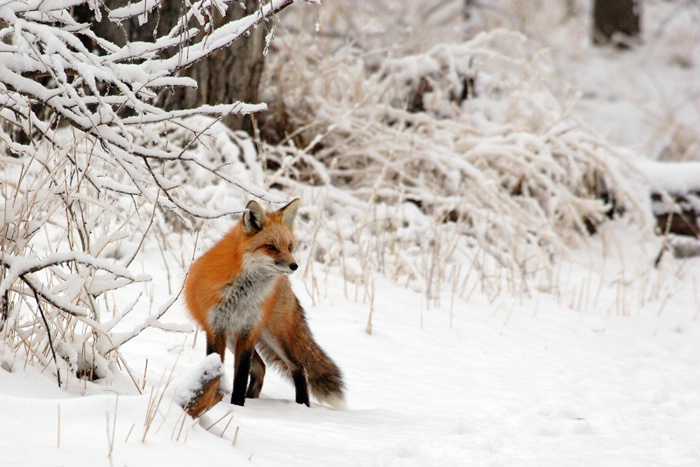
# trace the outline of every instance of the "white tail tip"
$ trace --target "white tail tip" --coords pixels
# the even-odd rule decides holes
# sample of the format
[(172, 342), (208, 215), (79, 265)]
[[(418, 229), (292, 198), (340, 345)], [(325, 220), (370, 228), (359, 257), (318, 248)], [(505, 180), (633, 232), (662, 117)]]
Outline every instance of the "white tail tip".
[(319, 401), (324, 404), (335, 410), (347, 410), (347, 404), (343, 397), (335, 396), (327, 396), (329, 397), (320, 398)]

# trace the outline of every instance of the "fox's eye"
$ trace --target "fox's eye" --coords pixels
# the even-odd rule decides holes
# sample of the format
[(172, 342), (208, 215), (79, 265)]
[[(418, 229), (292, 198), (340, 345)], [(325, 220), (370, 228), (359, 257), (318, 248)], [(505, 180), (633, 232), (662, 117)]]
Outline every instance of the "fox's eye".
[(278, 249), (272, 244), (268, 244), (264, 245), (267, 250), (275, 252)]
[(289, 244), (288, 251), (291, 253), (293, 250), (293, 245), (291, 244)]

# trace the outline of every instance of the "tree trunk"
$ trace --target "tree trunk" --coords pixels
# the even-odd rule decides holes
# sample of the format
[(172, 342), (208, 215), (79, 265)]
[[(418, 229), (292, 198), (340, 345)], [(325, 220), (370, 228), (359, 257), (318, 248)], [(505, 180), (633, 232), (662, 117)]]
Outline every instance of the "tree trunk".
[(611, 44), (619, 48), (628, 48), (633, 41), (639, 36), (640, 32), (641, 15), (640, 10), (640, 0), (594, 0), (593, 13), (593, 24), (592, 35), (593, 43), (597, 45), (602, 45)]
[[(212, 105), (239, 101), (258, 104), (258, 91), (264, 63), (263, 53), (265, 28), (261, 26), (252, 30), (250, 36), (240, 39), (227, 48), (218, 51), (187, 69), (182, 71), (181, 75), (192, 77), (199, 84), (197, 89), (179, 87), (174, 89), (165, 89), (160, 93), (158, 105), (168, 110), (184, 109), (206, 104)], [(75, 9), (74, 16), (81, 22), (93, 22), (93, 31), (99, 36), (107, 39), (122, 47), (126, 42), (141, 41), (151, 41), (169, 32), (181, 16), (183, 11), (183, 0), (168, 0), (160, 3), (159, 7), (149, 13), (146, 23), (140, 24), (138, 18), (131, 18), (122, 22), (120, 26), (108, 20), (104, 11), (102, 22), (95, 22), (93, 13), (85, 4)], [(225, 18), (221, 17), (216, 9), (212, 9), (216, 24), (239, 19), (254, 12), (259, 6), (258, 0), (241, 0), (230, 4)], [(250, 116), (231, 115), (223, 120), (231, 129), (240, 129), (252, 133), (252, 122)], [(112, 9), (127, 5), (130, 0), (105, 0), (106, 7)], [(198, 22), (189, 26), (202, 29)], [(239, 4), (245, 4), (245, 9), (241, 8)], [(200, 32), (201, 38), (205, 40), (204, 34)]]
[[(227, 48), (218, 51), (184, 71), (183, 74), (197, 80), (199, 87), (195, 89), (181, 87), (166, 91), (161, 97), (166, 109), (182, 109), (204, 104), (215, 104), (239, 101), (254, 103), (259, 103), (259, 87), (264, 65), (263, 55), (265, 27), (257, 27), (248, 37), (240, 39)], [(258, 0), (242, 0), (246, 8), (241, 8), (236, 2), (229, 5), (226, 18), (217, 17), (217, 21), (221, 22), (239, 19), (254, 12), (258, 7)], [(237, 114), (229, 116), (223, 120), (231, 129), (241, 129), (249, 133), (253, 130), (251, 116)]]
[(475, 5), (475, 0), (463, 0), (462, 11), (462, 13), (464, 20), (468, 21), (472, 19), (472, 11)]

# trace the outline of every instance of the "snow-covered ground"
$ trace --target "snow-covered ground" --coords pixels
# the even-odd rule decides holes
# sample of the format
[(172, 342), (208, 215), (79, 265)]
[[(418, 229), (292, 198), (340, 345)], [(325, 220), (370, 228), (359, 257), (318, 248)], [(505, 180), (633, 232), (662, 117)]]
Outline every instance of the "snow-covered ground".
[[(148, 329), (121, 348), (130, 371), (116, 372), (111, 380), (91, 384), (72, 378), (69, 391), (59, 389), (54, 378), (11, 354), (0, 354), (0, 466), (136, 466), (327, 465), (642, 466), (700, 466), (700, 259), (678, 260), (667, 255), (654, 267), (662, 242), (638, 231), (625, 217), (607, 224), (589, 240), (554, 259), (555, 278), (543, 276), (521, 292), (482, 284), (476, 274), (464, 282), (442, 284), (439, 305), (415, 288), (397, 284), (377, 273), (373, 277), (373, 298), (367, 287), (344, 280), (340, 270), (291, 277), (316, 339), (343, 370), (347, 386), (348, 410), (338, 411), (312, 403), (311, 409), (293, 403), (293, 387), (270, 370), (259, 398), (237, 408), (223, 401), (197, 421), (187, 416), (172, 397), (205, 357), (203, 334)], [(578, 116), (632, 154), (697, 160), (700, 68), (697, 46), (698, 7), (687, 1), (687, 13), (670, 16), (662, 33), (648, 32), (669, 50), (675, 40), (680, 45), (673, 57), (648, 42), (639, 51), (619, 52), (595, 49), (583, 43), (586, 29), (579, 24), (566, 24), (548, 38), (559, 74), (583, 93)], [(141, 291), (145, 295), (120, 325), (125, 332), (162, 304), (179, 288), (185, 273), (174, 258), (191, 256), (178, 250), (166, 258), (171, 269), (165, 271), (161, 252), (155, 244), (148, 244), (133, 271), (152, 275), (151, 284), (128, 287), (117, 300), (127, 304)], [(191, 323), (180, 299), (164, 316), (163, 321), (183, 326)], [(209, 246), (234, 221), (222, 220), (205, 230)], [(647, 13), (663, 20), (667, 14), (650, 8)], [(173, 234), (170, 247), (177, 248), (181, 239)], [(230, 354), (225, 371), (232, 377)]]
[[(349, 409), (339, 412), (313, 403), (311, 409), (293, 403), (293, 386), (269, 371), (260, 400), (249, 400), (243, 408), (222, 402), (196, 422), (171, 401), (177, 386), (204, 358), (203, 336), (176, 334), (151, 329), (123, 348), (143, 395), (126, 379), (103, 388), (90, 384), (86, 396), (70, 395), (32, 367), (0, 372), (2, 465), (88, 466), (105, 465), (196, 465), (226, 466), (249, 461), (254, 465), (381, 465), (696, 466), (700, 464), (700, 305), (695, 284), (700, 280), (700, 261), (663, 260), (658, 270), (651, 267), (658, 251), (650, 244), (640, 250), (635, 233), (622, 223), (611, 227), (561, 263), (562, 292), (513, 297), (504, 292), (491, 301), (476, 287), (467, 300), (444, 291), (441, 307), (426, 307), (423, 295), (377, 278), (371, 335), (366, 332), (370, 303), (354, 300), (354, 286), (345, 284), (338, 274), (330, 274), (321, 287), (321, 299), (315, 306), (299, 277), (293, 281), (318, 341), (343, 369), (347, 383)], [(154, 271), (155, 299), (167, 293), (164, 271)], [(168, 321), (188, 322), (181, 302), (168, 312)], [(609, 256), (604, 260), (598, 259), (605, 249)]]

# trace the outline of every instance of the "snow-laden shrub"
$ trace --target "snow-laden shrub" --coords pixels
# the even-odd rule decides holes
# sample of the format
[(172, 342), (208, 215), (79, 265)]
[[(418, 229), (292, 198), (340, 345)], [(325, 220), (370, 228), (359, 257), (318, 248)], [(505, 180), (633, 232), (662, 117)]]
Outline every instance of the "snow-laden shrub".
[(342, 268), (349, 279), (366, 281), (375, 270), (408, 282), (423, 283), (428, 296), (436, 296), (441, 285), (459, 271), (481, 270), (482, 286), (500, 291), (501, 278), (517, 290), (528, 288), (526, 278), (541, 270), (551, 278), (550, 259), (618, 211), (643, 219), (623, 173), (629, 169), (623, 158), (570, 115), (577, 96), (558, 82), (548, 64), (547, 55), (518, 33), (494, 30), (463, 43), (438, 45), (419, 55), (391, 56), (382, 60), (348, 45), (329, 56), (319, 53), (313, 43), (298, 35), (281, 40), (268, 70), (267, 101), (275, 103), (263, 117), (263, 127), (276, 130), (266, 135), (280, 144), (266, 148), (267, 165), (277, 170), (267, 179), (269, 184), (302, 194), (313, 207), (307, 210), (317, 224), (313, 231), (315, 258)]
[[(248, 31), (290, 4), (294, 0), (275, 0), (235, 22), (214, 21), (215, 14), (223, 14), (232, 2), (224, 0), (187, 2), (179, 22), (171, 30), (150, 42), (131, 42), (121, 47), (93, 33), (91, 25), (78, 23), (71, 15), (71, 8), (87, 3), (98, 21), (106, 14), (115, 26), (129, 17), (152, 15), (159, 2), (139, 1), (111, 11), (95, 1), (35, 2), (9, 0), (0, 7), (0, 186), (0, 232), (2, 236), (0, 258), (0, 364), (6, 368), (22, 367), (29, 361), (37, 362), (57, 377), (59, 385), (82, 379), (110, 378), (116, 369), (129, 370), (120, 357), (119, 347), (148, 327), (164, 327), (157, 321), (177, 297), (177, 292), (151, 316), (140, 318), (126, 330), (116, 328), (138, 299), (137, 291), (122, 289), (130, 284), (149, 280), (129, 269), (154, 229), (174, 219), (187, 226), (195, 219), (217, 217), (234, 210), (238, 205), (217, 210), (202, 208), (201, 198), (189, 196), (185, 180), (167, 178), (165, 168), (175, 161), (232, 187), (235, 180), (224, 175), (213, 160), (188, 158), (185, 150), (210, 131), (211, 121), (203, 127), (189, 117), (207, 115), (214, 119), (233, 113), (247, 113), (265, 109), (263, 104), (253, 105), (237, 102), (168, 112), (153, 104), (162, 88), (198, 85), (193, 79), (179, 75), (180, 71), (244, 35)], [(167, 144), (173, 127), (180, 132), (171, 144)]]

